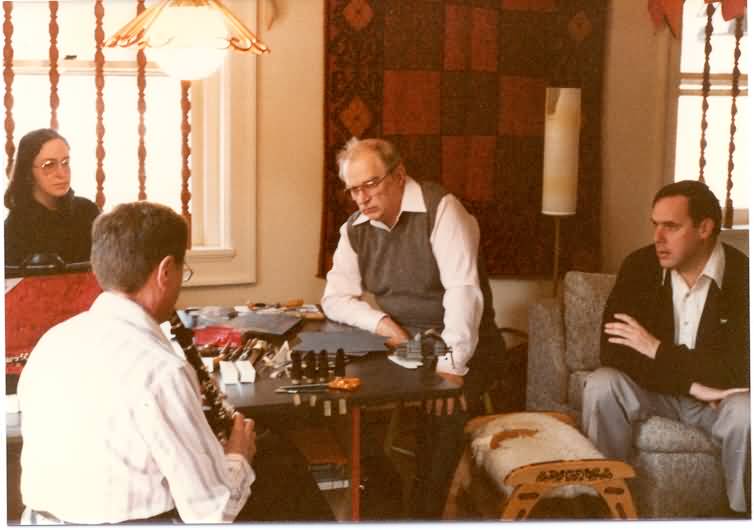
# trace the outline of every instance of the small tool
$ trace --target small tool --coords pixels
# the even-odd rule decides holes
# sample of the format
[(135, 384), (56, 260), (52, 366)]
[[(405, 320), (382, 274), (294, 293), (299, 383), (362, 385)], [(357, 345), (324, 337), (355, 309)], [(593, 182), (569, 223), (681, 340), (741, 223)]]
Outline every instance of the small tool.
[(314, 383), (312, 384), (286, 385), (278, 387), (274, 392), (281, 393), (289, 393), (312, 392), (320, 392), (328, 390), (328, 383)]

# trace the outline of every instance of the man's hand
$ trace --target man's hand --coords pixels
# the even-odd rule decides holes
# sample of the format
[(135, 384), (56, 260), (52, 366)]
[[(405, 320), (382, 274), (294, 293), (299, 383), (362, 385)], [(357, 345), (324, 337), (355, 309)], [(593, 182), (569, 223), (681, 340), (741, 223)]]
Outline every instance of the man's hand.
[(748, 392), (750, 388), (741, 388), (719, 389), (694, 382), (690, 387), (689, 394), (700, 401), (707, 402), (711, 407), (716, 409), (721, 401), (731, 395), (738, 393)]
[(627, 346), (648, 357), (654, 359), (660, 344), (660, 341), (646, 330), (639, 322), (629, 315), (620, 313), (615, 313), (614, 317), (621, 322), (609, 322), (605, 324), (604, 329), (605, 333), (610, 336), (608, 342), (619, 344)]
[[(451, 397), (449, 398), (438, 398), (433, 401), (429, 400), (425, 402), (425, 410), (427, 414), (431, 414), (434, 407), (434, 414), (440, 417), (443, 413), (443, 404), (446, 404), (445, 408), (447, 415), (453, 415), (455, 408), (455, 397)], [(464, 382), (464, 377), (456, 374), (441, 372), (437, 372), (438, 375), (442, 377), (447, 381), (460, 386), (463, 386)], [(466, 411), (467, 409), (467, 403), (463, 394), (462, 394), (457, 398), (460, 404), (461, 410)]]
[(394, 348), (410, 339), (410, 338), (406, 331), (389, 316), (385, 315), (379, 322), (375, 331), (377, 335), (388, 337), (386, 343), (389, 348)]
[(254, 420), (245, 418), (240, 412), (236, 412), (233, 416), (233, 425), (231, 433), (228, 440), (224, 445), (224, 452), (228, 454), (232, 453), (239, 454), (247, 458), (250, 465), (256, 453), (256, 434), (254, 430)]

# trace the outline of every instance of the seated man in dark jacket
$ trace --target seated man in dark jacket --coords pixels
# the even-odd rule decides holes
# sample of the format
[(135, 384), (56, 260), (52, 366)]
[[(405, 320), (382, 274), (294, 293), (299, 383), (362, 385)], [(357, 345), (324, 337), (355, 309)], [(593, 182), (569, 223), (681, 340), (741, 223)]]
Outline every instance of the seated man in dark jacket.
[(746, 471), (750, 465), (749, 298), (748, 257), (719, 240), (721, 212), (717, 198), (702, 182), (680, 181), (662, 188), (653, 200), (654, 245), (641, 248), (627, 257), (622, 265), (604, 312), (601, 351), (602, 367), (591, 374), (586, 383), (582, 412), (584, 431), (607, 457), (627, 459), (632, 445), (632, 423), (656, 415), (672, 418), (705, 430), (721, 443), (722, 459), (730, 508), (736, 512), (747, 512)]

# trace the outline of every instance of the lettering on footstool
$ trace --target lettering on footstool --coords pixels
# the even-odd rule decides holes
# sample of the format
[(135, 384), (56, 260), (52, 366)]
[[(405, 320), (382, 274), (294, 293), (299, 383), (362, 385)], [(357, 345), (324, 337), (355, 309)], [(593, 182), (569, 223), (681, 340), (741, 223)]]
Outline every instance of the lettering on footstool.
[(536, 478), (536, 482), (580, 482), (602, 480), (608, 480), (613, 478), (612, 472), (607, 468), (584, 468), (580, 469), (560, 470), (549, 470), (540, 472)]

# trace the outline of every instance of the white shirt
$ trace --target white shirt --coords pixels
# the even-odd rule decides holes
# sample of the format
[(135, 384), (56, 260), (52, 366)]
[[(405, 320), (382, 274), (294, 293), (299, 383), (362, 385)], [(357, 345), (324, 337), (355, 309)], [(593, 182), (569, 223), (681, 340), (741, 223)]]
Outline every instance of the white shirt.
[[(445, 291), (442, 302), (444, 310), (444, 327), (442, 338), (453, 350), (453, 362), (448, 354), (438, 360), (437, 371), (465, 375), (468, 371), (467, 364), (475, 351), (478, 341), (478, 332), (483, 309), (483, 298), (480, 286), (477, 265), (479, 242), (479, 228), (476, 220), (453, 195), (447, 194), (439, 202), (433, 227), (430, 237), (430, 244), (439, 269), (440, 279)], [(321, 303), (324, 311), (328, 318), (373, 332), (386, 313), (372, 307), (363, 299), (362, 280), (358, 264), (358, 258), (349, 241), (346, 222), (340, 227), (340, 239), (333, 257), (333, 266), (327, 275), (327, 283)], [(415, 180), (407, 177), (396, 226), (400, 221), (401, 212), (427, 212), (421, 187)], [(379, 221), (373, 221), (361, 213), (353, 224), (368, 222), (378, 229), (390, 231), (390, 227)]]
[(110, 523), (151, 517), (176, 507), (184, 523), (231, 522), (247, 501), (255, 475), (245, 458), (236, 454), (226, 455), (203, 415), (197, 377), (186, 361), (178, 356), (156, 322), (139, 305), (120, 295), (104, 292), (95, 301), (90, 310), (52, 328), (40, 339), (20, 377), (18, 393), (22, 415), (21, 494), (26, 507), (48, 512), (65, 521), (80, 523)]
[(718, 288), (722, 288), (722, 283), (725, 266), (725, 254), (721, 242), (718, 240), (702, 272), (693, 286), (689, 287), (681, 275), (675, 270), (671, 270), (671, 279), (673, 296), (674, 316), (675, 343), (685, 345), (692, 350), (695, 346), (699, 324), (706, 301), (711, 282), (715, 282)]

